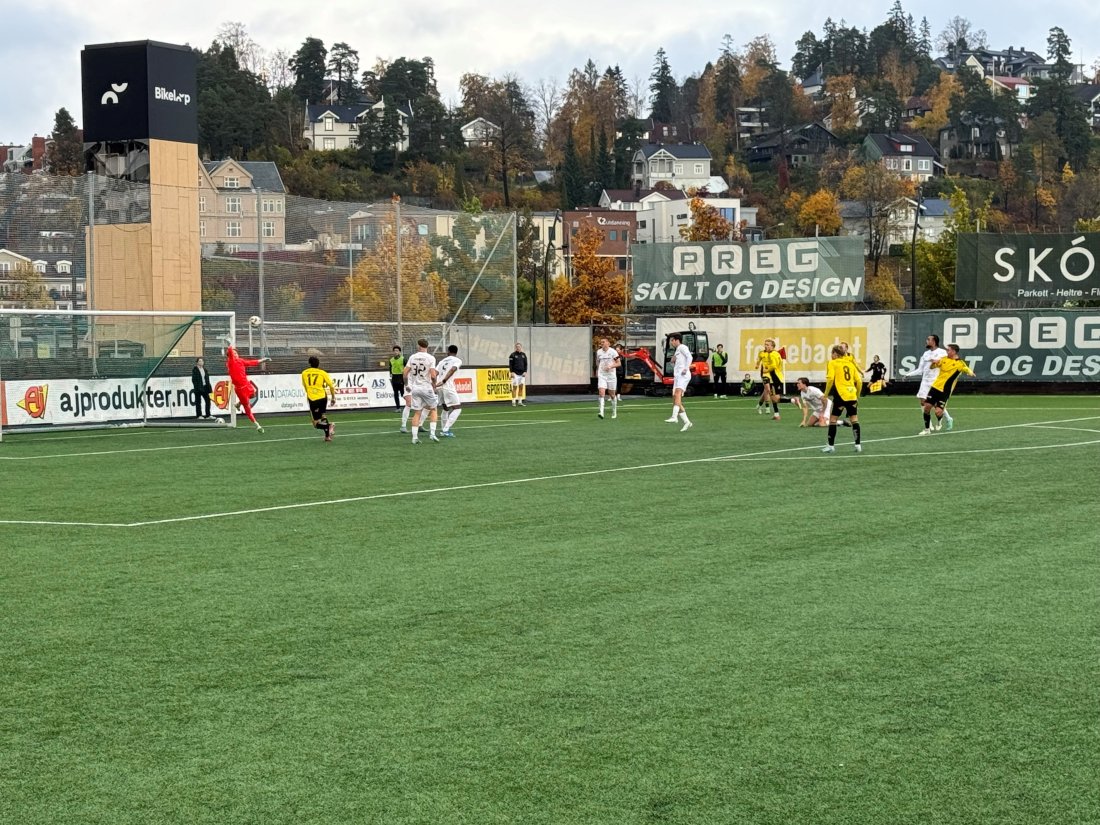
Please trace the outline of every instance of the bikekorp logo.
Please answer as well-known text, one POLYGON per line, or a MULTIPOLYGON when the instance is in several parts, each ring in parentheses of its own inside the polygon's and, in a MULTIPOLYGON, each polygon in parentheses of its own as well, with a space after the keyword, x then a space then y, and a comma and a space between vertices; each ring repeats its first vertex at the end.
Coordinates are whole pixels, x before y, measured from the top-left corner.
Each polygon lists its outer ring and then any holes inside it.
POLYGON ((154 90, 154 96, 156 100, 161 100, 174 103, 181 103, 185 106, 189 105, 191 101, 191 95, 185 93, 181 93, 174 89, 169 90, 164 87, 158 86, 154 90))
POLYGON ((128 87, 128 83, 124 82, 120 84, 111 83, 111 88, 102 95, 101 100, 101 105, 115 104, 119 104, 119 95, 126 91, 128 87))

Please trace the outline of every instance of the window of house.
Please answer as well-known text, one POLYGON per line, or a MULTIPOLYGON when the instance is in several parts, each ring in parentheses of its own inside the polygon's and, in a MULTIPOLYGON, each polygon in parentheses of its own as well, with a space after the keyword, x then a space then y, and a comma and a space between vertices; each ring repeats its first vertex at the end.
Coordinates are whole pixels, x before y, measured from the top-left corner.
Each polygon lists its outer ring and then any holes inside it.
POLYGON ((62 260, 57 262, 57 270, 59 274, 71 274, 71 262, 62 260))
POLYGON ((683 174, 683 164, 679 163, 674 165, 673 170, 674 174, 681 175, 683 174))
POLYGON ((329 137, 324 137, 322 143, 322 149, 327 151, 336 149, 336 142, 335 138, 329 137))
POLYGON ((241 223, 238 221, 226 221, 226 237, 241 237, 241 223))
POLYGON ((225 210, 229 213, 241 213, 241 198, 236 196, 231 196, 225 198, 225 210))
POLYGON ((224 179, 224 188, 236 189, 239 188, 239 178, 236 176, 225 176, 224 179))
POLYGON ((640 229, 646 229, 647 227, 647 220, 640 220, 638 224, 640 229))
POLYGON ((704 164, 700 163, 696 163, 694 166, 694 174, 698 176, 704 174, 704 164))
POLYGON ((918 171, 931 171, 931 161, 927 159, 918 159, 918 171))
POLYGON ((903 158, 903 171, 912 171, 912 158, 903 158))
POLYGON ((199 231, 200 237, 206 237, 206 221, 199 221, 199 231))
POLYGON ((237 254, 240 250, 240 246, 236 244, 229 244, 224 247, 226 254, 237 254))
POLYGON ((32 265, 35 272, 41 274, 45 274, 47 265, 45 261, 39 261, 34 261, 32 265))
POLYGON ((422 223, 417 225, 417 231, 419 236, 428 236, 428 225, 422 223))
POLYGON ((650 173, 656 173, 658 170, 658 162, 653 160, 649 161, 649 167, 650 173))
POLYGON ((619 271, 625 271, 627 268, 627 258, 618 258, 618 267, 619 271))
POLYGON ((206 212, 206 196, 200 195, 198 200, 199 204, 199 212, 206 212))
POLYGON ((898 159, 893 157, 887 157, 886 160, 886 168, 892 170, 898 170, 898 159))
POLYGON ((899 151, 903 153, 912 153, 913 149, 913 145, 903 144, 899 146, 899 151))
POLYGON ((263 221, 262 228, 263 237, 270 238, 275 237, 275 221, 263 221))
POLYGON ((11 269, 11 263, 4 261, 0 261, 0 272, 9 272, 11 269))
POLYGON ((263 213, 272 213, 274 210, 274 202, 268 199, 264 199, 262 202, 262 209, 263 213))
POLYGON ((334 131, 334 118, 330 116, 324 117, 324 131, 334 131))
POLYGON ((611 241, 618 241, 618 234, 616 230, 609 230, 608 235, 608 239, 611 241))

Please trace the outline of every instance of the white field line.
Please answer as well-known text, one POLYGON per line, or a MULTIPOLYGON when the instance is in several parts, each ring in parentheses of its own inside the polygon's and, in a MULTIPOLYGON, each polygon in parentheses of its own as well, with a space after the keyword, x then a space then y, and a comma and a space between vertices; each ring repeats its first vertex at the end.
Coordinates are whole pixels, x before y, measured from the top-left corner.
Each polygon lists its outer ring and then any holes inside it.
MULTIPOLYGON (((826 458, 820 454, 821 444, 739 454, 689 459, 510 479, 462 485, 456 485, 305 502, 126 523, 103 523, 15 520, 0 520, 0 525, 21 525, 130 528, 189 522, 371 501, 532 483, 656 469, 720 461, 771 460, 785 460, 775 457, 783 453, 817 451, 819 455, 793 458, 815 458, 819 460, 836 460, 835 454, 826 458)), ((1070 444, 1009 447, 974 450, 953 450, 924 453, 885 454, 880 457, 896 457, 917 458, 929 455, 957 455, 971 453, 1057 449, 1098 444, 1100 439, 1070 444)), ((1083 421, 1094 420, 1100 416, 1091 416, 1086 418, 998 426, 937 434, 936 437, 1083 421)), ((917 435, 882 438, 864 443, 880 443, 917 438, 917 435)), ((865 460, 873 455, 864 453, 850 457, 865 460)))
POLYGON ((1030 425, 1036 428, 1051 429, 1096 433, 1100 434, 1100 429, 1077 428, 1071 427, 1066 427, 1043 424, 1037 424, 1035 425, 1030 425))
MULTIPOLYGON (((317 434, 306 436, 300 436, 202 444, 132 448, 56 454, 20 456, 0 456, 0 460, 13 461, 34 461, 50 459, 117 455, 134 453, 222 448, 244 446, 259 446, 278 443, 313 440, 320 440, 317 434)), ((478 424, 462 427, 462 430, 534 426, 569 423, 564 420, 534 420, 508 423, 478 424)), ((341 440, 360 437, 394 435, 402 435, 396 429, 390 429, 381 431, 350 433, 341 436, 341 440)))

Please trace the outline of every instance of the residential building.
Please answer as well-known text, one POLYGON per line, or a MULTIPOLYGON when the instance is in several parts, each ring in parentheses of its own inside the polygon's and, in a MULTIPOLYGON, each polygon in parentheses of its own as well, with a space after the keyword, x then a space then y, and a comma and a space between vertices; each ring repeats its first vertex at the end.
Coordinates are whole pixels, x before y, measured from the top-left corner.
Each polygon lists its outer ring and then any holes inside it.
MULTIPOLYGON (((600 207, 605 210, 634 212, 636 223, 632 237, 639 243, 665 243, 681 241, 680 230, 691 224, 690 199, 686 193, 676 190, 604 190, 599 201, 600 207)), ((740 198, 704 197, 707 204, 719 210, 721 215, 735 225, 739 226, 744 222, 749 226, 755 226, 756 208, 742 207, 740 198)))
MULTIPOLYGON (((333 151, 357 147, 361 124, 368 118, 381 118, 385 106, 383 98, 376 102, 368 101, 354 104, 324 103, 306 105, 302 137, 306 147, 323 151, 333 151)), ((395 145, 398 151, 407 151, 409 147, 409 122, 412 117, 411 103, 407 101, 396 108, 400 126, 400 137, 395 145)))
POLYGON ((1073 88, 1074 96, 1088 108, 1087 116, 1090 127, 1095 131, 1100 131, 1100 84, 1081 84, 1073 88))
MULTIPOLYGON (((652 143, 643 145, 634 155, 632 180, 636 188, 653 189, 658 183, 663 182, 679 190, 706 188, 716 184, 711 175, 711 154, 703 144, 671 144, 652 143)), ((721 191, 725 191, 725 183, 719 178, 722 187, 721 191)))
POLYGON ((897 133, 871 133, 865 139, 862 146, 865 157, 872 161, 881 161, 885 168, 901 177, 918 183, 933 177, 939 157, 934 149, 923 136, 897 133))
POLYGON ((803 93, 815 100, 821 100, 825 91, 825 78, 823 72, 823 66, 820 65, 805 78, 802 79, 800 85, 803 93))
POLYGON ((220 245, 223 252, 230 254, 240 251, 257 251, 261 243, 264 251, 282 249, 286 240, 286 191, 276 165, 271 162, 227 160, 201 162, 199 172, 199 231, 202 254, 209 257, 220 245))
POLYGON ((55 252, 34 250, 26 250, 26 255, 4 248, 0 248, 0 308, 24 308, 24 303, 16 298, 20 285, 15 276, 18 271, 34 271, 40 278, 54 309, 77 309, 86 307, 84 268, 83 262, 72 250, 72 233, 39 233, 39 247, 63 250, 55 252), (55 236, 68 234, 68 244, 61 238, 55 236))
POLYGON ((960 126, 949 125, 939 129, 939 157, 946 159, 999 160, 1011 158, 1019 147, 1018 136, 1020 132, 1018 123, 1009 123, 1001 118, 990 118, 963 113, 960 126))
MULTIPOLYGON (((909 198, 902 198, 889 206, 886 223, 886 249, 912 242, 914 220, 917 202, 909 198)), ((949 202, 944 199, 929 198, 922 202, 916 237, 931 242, 937 242, 943 234, 952 211, 949 202)), ((869 219, 866 202, 845 200, 840 202, 840 213, 842 221, 841 235, 864 238, 865 254, 869 254, 869 219)))
POLYGON ((821 123, 815 122, 786 129, 764 132, 752 139, 747 148, 747 159, 750 164, 762 164, 774 162, 782 154, 789 167, 810 165, 819 167, 823 158, 830 149, 841 149, 845 145, 821 123))
POLYGON ((466 147, 484 147, 492 145, 493 141, 500 133, 500 127, 482 117, 478 117, 460 127, 461 135, 466 147))
POLYGON ((35 135, 29 145, 6 145, 0 148, 0 171, 9 173, 16 172, 30 173, 44 168, 47 145, 53 141, 44 137, 35 135))
POLYGON ((994 96, 1007 95, 1013 97, 1022 107, 1035 93, 1035 87, 1031 79, 1026 77, 998 76, 985 76, 985 81, 990 87, 994 96))

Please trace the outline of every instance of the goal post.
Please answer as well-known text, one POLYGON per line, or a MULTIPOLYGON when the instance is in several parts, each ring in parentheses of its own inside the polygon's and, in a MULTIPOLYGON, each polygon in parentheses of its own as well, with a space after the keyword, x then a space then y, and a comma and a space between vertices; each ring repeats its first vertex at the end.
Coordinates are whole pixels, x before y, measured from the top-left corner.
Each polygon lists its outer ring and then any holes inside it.
POLYGON ((0 309, 0 438, 14 432, 132 426, 201 426, 236 425, 236 416, 224 372, 226 343, 235 341, 235 312, 0 309), (192 371, 201 356, 213 388, 210 412, 214 419, 197 418, 192 371))

